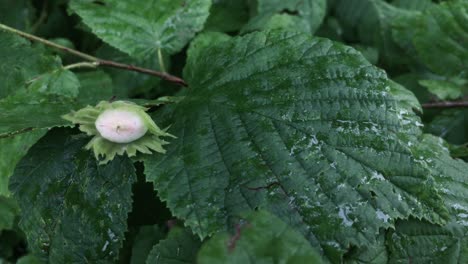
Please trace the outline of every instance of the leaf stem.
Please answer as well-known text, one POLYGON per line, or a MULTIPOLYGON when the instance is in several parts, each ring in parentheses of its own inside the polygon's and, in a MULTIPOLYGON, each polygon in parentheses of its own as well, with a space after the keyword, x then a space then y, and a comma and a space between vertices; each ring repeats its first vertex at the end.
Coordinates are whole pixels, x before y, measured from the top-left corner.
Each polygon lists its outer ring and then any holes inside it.
POLYGON ((62 51, 72 54, 76 56, 92 62, 97 66, 103 66, 116 68, 125 70, 129 71, 133 71, 154 76, 158 77, 167 81, 175 83, 182 86, 187 86, 186 82, 182 79, 164 72, 155 71, 153 70, 132 65, 117 62, 108 60, 101 59, 79 51, 72 49, 66 47, 58 44, 36 36, 10 27, 0 23, 0 29, 23 37, 32 41, 35 41, 62 51))
POLYGON ((63 67, 63 69, 68 70, 79 68, 95 68, 99 66, 99 63, 97 62, 81 62, 79 63, 71 64, 63 67))
POLYGON ((441 102, 435 102, 422 104, 422 107, 425 108, 429 109, 430 108, 463 108, 468 107, 468 101, 445 101, 441 102))

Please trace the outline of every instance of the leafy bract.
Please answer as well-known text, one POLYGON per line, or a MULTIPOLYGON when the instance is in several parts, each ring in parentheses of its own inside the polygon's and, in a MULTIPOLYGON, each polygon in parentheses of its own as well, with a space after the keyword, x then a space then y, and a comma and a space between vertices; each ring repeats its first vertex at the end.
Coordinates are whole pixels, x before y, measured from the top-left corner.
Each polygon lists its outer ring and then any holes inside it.
POLYGON ((211 0, 153 0, 149 1, 131 0, 124 1, 118 0, 108 0, 104 2, 99 2, 88 0, 72 0, 69 7, 82 18, 84 23, 90 27, 95 34, 109 44, 134 57, 141 58, 153 56, 158 49, 170 54, 180 51, 203 26, 209 14, 211 0))
POLYGON ((304 237, 275 216, 263 211, 253 213, 238 223, 235 234, 231 235, 224 233, 217 234, 210 240, 204 244, 198 255, 198 263, 202 264, 209 263, 230 263, 234 264, 239 263, 251 264, 258 263, 312 263, 317 264, 322 263, 321 259, 304 237))
POLYGON ((380 228, 393 227, 395 220, 414 217, 438 224, 446 223, 447 213, 430 170, 424 163, 425 156, 413 154, 410 149, 420 132, 420 120, 410 109, 418 106, 417 101, 409 92, 387 79, 385 73, 373 66, 357 51, 344 45, 298 33, 273 31, 255 33, 213 44, 196 52, 191 50, 184 75, 191 88, 177 105, 169 106, 164 117, 172 125, 169 131, 177 137, 168 148, 165 156, 156 155, 145 158, 145 170, 148 180, 153 181, 160 196, 166 202, 174 215, 185 220, 185 224, 202 237, 227 228, 233 220, 246 210, 263 208, 277 215, 300 232, 330 260, 338 263, 350 245, 367 246, 374 244, 380 228))
POLYGON ((150 253, 146 261, 147 264, 174 264, 195 263, 196 255, 200 247, 201 243, 199 239, 190 232, 189 230, 176 227, 171 229, 166 239, 162 240, 156 245, 152 248, 150 253))
POLYGON ((89 139, 82 135, 74 136, 69 135, 67 129, 56 129, 51 131, 36 144, 20 162, 10 180, 10 188, 18 202, 21 210, 21 217, 20 226, 26 234, 30 249, 44 260, 53 263, 107 263, 116 258, 126 229, 126 216, 131 209, 131 187, 136 178, 132 162, 127 158, 117 158, 107 166, 98 166, 97 162, 91 153, 82 149, 89 139))

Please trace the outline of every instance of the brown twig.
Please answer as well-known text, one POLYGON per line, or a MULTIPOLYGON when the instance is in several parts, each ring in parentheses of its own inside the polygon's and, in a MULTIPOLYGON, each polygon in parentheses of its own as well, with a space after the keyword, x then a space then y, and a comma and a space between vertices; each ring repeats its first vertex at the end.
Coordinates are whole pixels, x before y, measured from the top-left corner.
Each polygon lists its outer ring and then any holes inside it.
POLYGON ((125 70, 138 72, 158 77, 165 80, 178 84, 178 85, 187 86, 186 82, 182 79, 164 72, 155 71, 150 69, 140 67, 98 58, 90 55, 58 44, 36 36, 10 27, 0 23, 0 29, 23 37, 32 41, 39 42, 50 47, 72 54, 76 56, 95 63, 98 66, 103 66, 116 68, 125 70))
POLYGON ((441 102, 434 102, 422 104, 422 107, 427 109, 434 108, 463 108, 468 107, 468 101, 443 101, 441 102))

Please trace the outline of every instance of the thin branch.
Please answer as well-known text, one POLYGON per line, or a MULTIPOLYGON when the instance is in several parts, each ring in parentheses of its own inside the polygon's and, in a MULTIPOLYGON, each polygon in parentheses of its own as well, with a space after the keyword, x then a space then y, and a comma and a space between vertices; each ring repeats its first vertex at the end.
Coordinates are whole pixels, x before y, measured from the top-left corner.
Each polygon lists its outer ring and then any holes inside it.
POLYGON ((444 101, 442 102, 435 102, 422 104, 422 107, 427 109, 434 108, 463 108, 468 107, 468 101, 444 101))
POLYGON ((137 66, 101 59, 79 51, 72 49, 66 47, 58 44, 36 36, 10 27, 0 23, 0 29, 23 37, 32 41, 35 41, 62 51, 72 54, 76 56, 95 63, 97 67, 98 66, 103 66, 116 68, 125 70, 138 72, 158 77, 165 80, 184 86, 187 86, 186 82, 182 79, 164 72, 155 71, 150 69, 138 67, 137 66))

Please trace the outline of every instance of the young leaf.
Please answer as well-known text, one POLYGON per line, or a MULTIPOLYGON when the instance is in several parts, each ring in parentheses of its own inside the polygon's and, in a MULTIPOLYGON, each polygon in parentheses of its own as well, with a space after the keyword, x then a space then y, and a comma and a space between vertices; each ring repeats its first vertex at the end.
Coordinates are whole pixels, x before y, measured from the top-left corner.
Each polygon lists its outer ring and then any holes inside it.
POLYGON ((175 216, 184 219, 194 232, 203 237, 226 228, 232 218, 245 211, 261 207, 273 212, 301 232, 330 259, 339 261, 350 245, 368 246, 374 243, 380 228, 392 227, 395 220, 413 216, 441 224, 448 215, 429 170, 422 162, 426 157, 412 154, 409 147, 421 132, 419 119, 410 109, 417 106, 417 100, 401 88, 396 89, 384 72, 371 65, 358 51, 344 45, 298 33, 273 31, 256 33, 201 47, 195 58, 189 57, 184 74, 191 88, 177 105, 171 106, 173 118, 167 121, 172 124, 170 129, 177 137, 168 148, 167 154, 145 157, 145 170, 148 180, 153 181, 158 192, 175 216))
POLYGON ((10 180, 10 188, 18 202, 22 213, 20 226, 26 234, 31 251, 50 263, 107 263, 116 258, 126 230, 126 216, 131 209, 131 187, 136 178, 132 162, 127 158, 117 158, 107 166, 98 166, 97 162, 90 152, 82 150, 89 139, 81 135, 77 136, 70 136, 65 129, 57 129, 51 131, 36 144, 20 162, 10 180))
POLYGON ((198 251, 201 243, 199 239, 192 234, 190 230, 176 227, 170 231, 168 236, 166 239, 162 240, 156 245, 152 249, 146 261, 147 264, 175 264, 194 263, 195 258, 198 251))
POLYGON ((174 54, 181 50, 194 36, 196 32, 201 31, 208 16, 212 0, 166 0, 150 1, 128 0, 124 1, 118 0, 109 0, 102 3, 88 0, 72 0, 69 7, 82 18, 84 23, 90 27, 95 34, 109 44, 136 58, 152 57, 159 48, 165 53, 174 54))
POLYGON ((233 236, 226 233, 217 234, 202 246, 198 256, 198 263, 202 264, 207 263, 230 263, 234 264, 239 263, 247 264, 262 263, 311 263, 318 264, 323 262, 320 257, 314 250, 306 239, 301 235, 275 216, 264 211, 260 211, 251 214, 244 220, 238 223, 236 232, 233 236))

